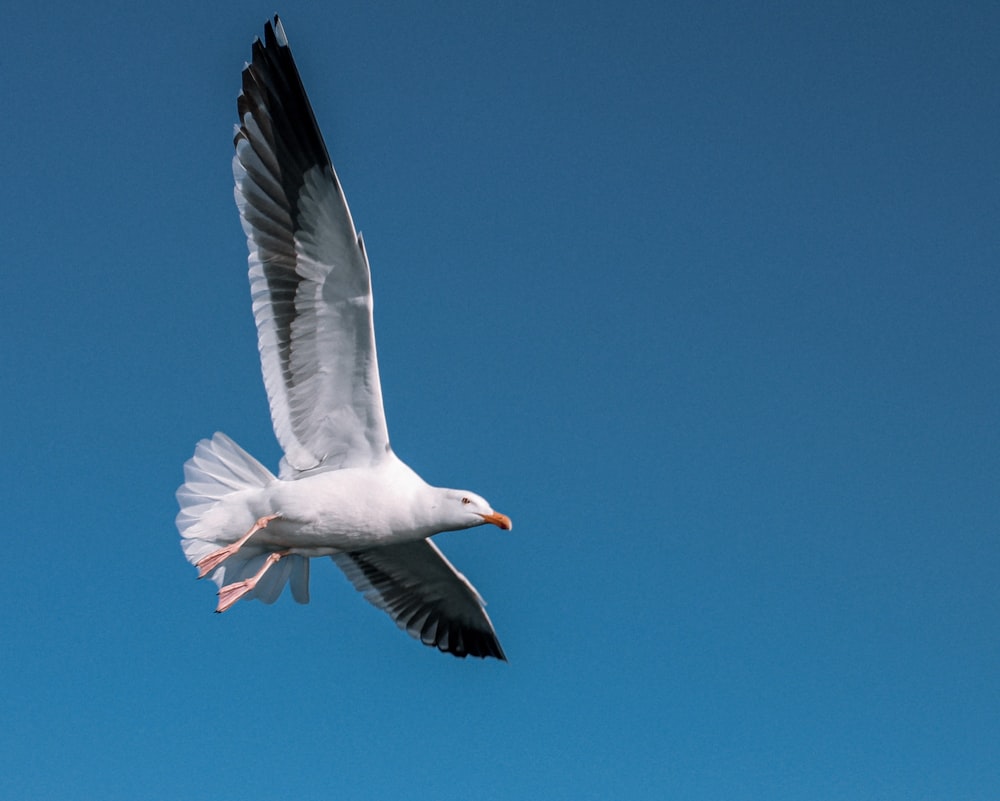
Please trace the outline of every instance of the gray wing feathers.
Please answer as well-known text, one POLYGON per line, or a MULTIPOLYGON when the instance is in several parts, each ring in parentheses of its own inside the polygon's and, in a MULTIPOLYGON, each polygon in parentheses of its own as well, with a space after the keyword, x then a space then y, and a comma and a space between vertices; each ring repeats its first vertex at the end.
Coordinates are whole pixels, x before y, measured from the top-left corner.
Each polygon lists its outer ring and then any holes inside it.
POLYGON ((465 577, 456 570, 430 540, 412 542, 338 554, 332 557, 354 586, 373 604, 388 613, 399 627, 424 643, 460 657, 470 656, 506 658, 484 607, 484 601, 465 577))
POLYGON ((235 196, 248 242, 251 290, 263 370, 276 435, 284 450, 282 478, 313 469, 371 465, 385 456, 388 444, 375 351, 369 265, 360 236, 356 232, 342 189, 328 155, 282 30, 268 23, 264 42, 254 42, 252 62, 245 68, 239 103, 240 123, 235 132, 235 196))

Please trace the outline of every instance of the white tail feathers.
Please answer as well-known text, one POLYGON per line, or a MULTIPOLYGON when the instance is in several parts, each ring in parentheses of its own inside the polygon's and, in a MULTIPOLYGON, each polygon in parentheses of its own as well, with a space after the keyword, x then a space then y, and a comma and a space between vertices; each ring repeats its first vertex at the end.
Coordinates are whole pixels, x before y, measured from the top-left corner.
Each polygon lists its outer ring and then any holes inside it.
MULTIPOLYGON (((194 455, 184 464, 185 483, 175 493, 180 507, 176 523, 182 538, 181 545, 188 560, 193 564, 224 545, 234 542, 249 530, 257 518, 252 506, 253 491, 263 489, 277 479, 268 469, 223 433, 218 432, 210 439, 204 439, 197 444, 194 455)), ((272 604, 290 579, 295 601, 308 604, 308 558, 293 554, 281 560, 265 573, 253 591, 244 597, 248 599, 254 597, 272 604)), ((220 587, 252 576, 259 570, 268 554, 263 548, 255 546, 252 539, 211 573, 212 580, 220 587)))
POLYGON ((203 439, 197 444, 194 455, 183 465, 185 482, 176 493, 181 510, 177 518, 178 528, 183 536, 211 506, 229 494, 245 489, 262 488, 274 480, 275 476, 258 461, 223 433, 217 432, 211 440, 203 439))

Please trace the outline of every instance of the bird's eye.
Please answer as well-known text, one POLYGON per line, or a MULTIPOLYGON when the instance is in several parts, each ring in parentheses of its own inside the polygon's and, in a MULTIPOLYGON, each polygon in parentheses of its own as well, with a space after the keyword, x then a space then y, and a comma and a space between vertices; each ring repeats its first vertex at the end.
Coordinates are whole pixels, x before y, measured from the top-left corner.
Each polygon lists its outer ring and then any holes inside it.
POLYGON ((464 505, 471 503, 471 499, 467 497, 463 497, 460 502, 464 505))

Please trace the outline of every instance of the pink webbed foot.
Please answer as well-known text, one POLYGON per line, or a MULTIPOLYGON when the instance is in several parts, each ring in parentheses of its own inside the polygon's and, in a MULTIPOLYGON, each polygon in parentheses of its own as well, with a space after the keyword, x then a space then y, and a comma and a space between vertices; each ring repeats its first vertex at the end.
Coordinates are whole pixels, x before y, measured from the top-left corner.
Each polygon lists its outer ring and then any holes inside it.
POLYGON ((222 587, 218 592, 219 602, 215 612, 221 613, 227 610, 241 598, 254 589, 261 578, 272 565, 291 552, 287 551, 270 553, 261 568, 254 576, 222 587))
POLYGON ((267 526, 269 522, 279 517, 281 514, 272 514, 258 519, 245 535, 235 542, 221 548, 207 555, 197 562, 195 566, 199 569, 198 579, 203 578, 213 571, 223 562, 239 550, 250 538, 253 534, 267 526))
POLYGON ((221 613, 227 610, 241 598, 253 589, 249 579, 231 584, 221 588, 218 592, 219 601, 215 613, 221 613))

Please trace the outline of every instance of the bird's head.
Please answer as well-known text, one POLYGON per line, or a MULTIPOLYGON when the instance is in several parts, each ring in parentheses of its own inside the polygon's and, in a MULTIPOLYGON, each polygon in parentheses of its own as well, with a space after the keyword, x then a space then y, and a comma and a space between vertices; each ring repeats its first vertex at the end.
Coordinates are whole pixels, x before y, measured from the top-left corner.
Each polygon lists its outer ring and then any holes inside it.
POLYGON ((480 496, 468 491, 447 489, 443 490, 436 509, 442 523, 447 525, 447 530, 465 529, 489 523, 508 531, 512 529, 512 523, 509 517, 493 510, 489 503, 480 496))

